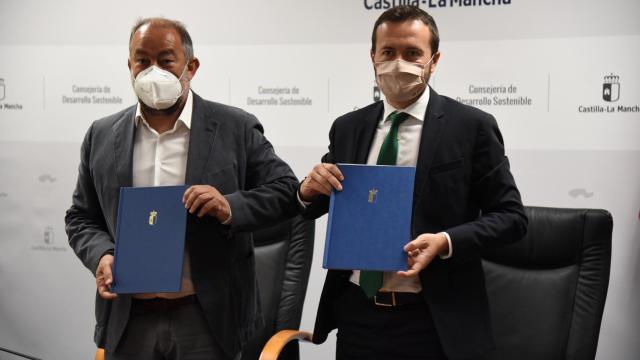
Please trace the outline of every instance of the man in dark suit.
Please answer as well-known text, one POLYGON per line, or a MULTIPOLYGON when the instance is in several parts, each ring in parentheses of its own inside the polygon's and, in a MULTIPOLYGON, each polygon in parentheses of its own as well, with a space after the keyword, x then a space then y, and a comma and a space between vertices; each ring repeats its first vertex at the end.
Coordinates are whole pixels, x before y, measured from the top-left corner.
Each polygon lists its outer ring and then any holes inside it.
POLYGON ((294 201, 297 181, 289 167, 275 155, 273 148, 263 135, 263 128, 254 116, 236 108, 204 100, 190 90, 189 85, 199 66, 199 61, 193 55, 191 38, 181 23, 161 18, 140 20, 131 31, 129 63, 133 86, 139 101, 137 105, 94 122, 88 131, 82 145, 78 179, 71 206, 65 218, 70 245, 87 268, 95 274, 97 287, 95 340, 97 345, 106 348, 107 359, 237 359, 242 345, 261 322, 260 305, 257 300, 252 239, 247 231, 279 221, 299 211, 294 201), (124 186, 156 186, 189 184, 182 200, 189 211, 181 292, 177 293, 118 295, 110 292, 119 189, 124 186))
POLYGON ((318 310, 313 341, 322 344, 332 329, 337 328, 337 359, 479 359, 493 346, 489 309, 480 254, 483 248, 519 240, 525 234, 527 222, 520 197, 504 153, 503 140, 495 120, 491 115, 438 94, 426 85, 440 58, 438 29, 432 17, 418 7, 398 6, 385 11, 376 22, 373 30, 371 56, 378 84, 386 99, 342 116, 335 121, 330 131, 329 151, 300 185, 298 196, 307 217, 317 217, 327 212, 329 194, 332 189, 341 190, 343 177, 336 163, 353 163, 416 166, 412 220, 412 240, 404 247, 408 260, 408 271, 382 273, 369 271, 346 271, 330 270, 327 275, 318 310))

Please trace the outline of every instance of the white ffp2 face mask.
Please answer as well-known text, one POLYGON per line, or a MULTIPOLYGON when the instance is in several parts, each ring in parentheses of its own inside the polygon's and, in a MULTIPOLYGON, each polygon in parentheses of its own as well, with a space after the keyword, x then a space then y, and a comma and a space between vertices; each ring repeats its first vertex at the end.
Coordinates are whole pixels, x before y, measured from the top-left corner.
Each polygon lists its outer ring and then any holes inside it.
POLYGON ((152 108, 158 110, 166 109, 174 105, 184 92, 180 80, 186 72, 187 65, 178 79, 172 72, 169 72, 154 65, 142 71, 134 78, 132 74, 133 87, 137 96, 143 103, 152 108))
POLYGON ((427 67, 433 60, 433 55, 428 63, 424 64, 408 62, 400 59, 396 60, 374 63, 376 74, 376 80, 380 88, 387 98, 396 101, 408 101, 418 96, 426 88, 428 79, 425 75, 424 72, 427 67))

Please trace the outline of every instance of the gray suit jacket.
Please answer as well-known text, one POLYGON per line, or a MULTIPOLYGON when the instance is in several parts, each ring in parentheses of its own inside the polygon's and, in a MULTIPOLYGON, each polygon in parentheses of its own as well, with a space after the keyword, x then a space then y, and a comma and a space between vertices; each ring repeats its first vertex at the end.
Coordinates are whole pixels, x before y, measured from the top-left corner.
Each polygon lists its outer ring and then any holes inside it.
MULTIPOLYGON (((185 184, 208 184, 218 189, 230 203, 233 219, 231 226, 224 226, 212 217, 199 218, 188 215, 186 245, 189 249, 193 282, 200 302, 215 339, 229 355, 235 354, 261 323, 260 308, 256 292, 253 247, 250 231, 277 222, 295 214, 298 206, 294 201, 297 181, 288 165, 276 156, 271 145, 263 135, 263 128, 254 116, 236 108, 204 100, 194 93, 192 119, 185 184)), ((120 187, 132 185, 132 160, 135 129, 134 119, 136 106, 93 122, 82 144, 78 179, 71 207, 66 213, 65 222, 70 245, 87 268, 95 274, 100 258, 114 249, 119 191, 120 187)), ((110 352, 115 350, 128 321, 131 303, 131 296, 121 295, 116 300, 106 301, 96 295, 96 320, 95 343, 110 352)))

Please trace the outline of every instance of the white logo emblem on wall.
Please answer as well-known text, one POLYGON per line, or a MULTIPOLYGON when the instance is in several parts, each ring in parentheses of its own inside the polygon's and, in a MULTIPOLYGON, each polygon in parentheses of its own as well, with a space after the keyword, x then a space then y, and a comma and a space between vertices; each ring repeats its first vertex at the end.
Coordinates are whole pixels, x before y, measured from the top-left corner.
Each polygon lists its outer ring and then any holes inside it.
POLYGON ((31 245, 31 250, 34 251, 60 252, 65 252, 68 250, 68 246, 57 246, 55 242, 55 232, 53 226, 45 226, 42 233, 43 237, 37 240, 37 242, 31 245))
POLYGON ((0 78, 0 100, 4 100, 5 98, 5 88, 4 79, 2 78, 0 78))
POLYGON ((53 243, 55 238, 53 227, 49 226, 48 226, 44 228, 44 243, 49 245, 53 243))
POLYGON ((610 102, 614 102, 619 100, 620 94, 620 89, 619 76, 617 76, 613 74, 608 75, 604 77, 604 81, 602 89, 602 94, 603 100, 610 102))

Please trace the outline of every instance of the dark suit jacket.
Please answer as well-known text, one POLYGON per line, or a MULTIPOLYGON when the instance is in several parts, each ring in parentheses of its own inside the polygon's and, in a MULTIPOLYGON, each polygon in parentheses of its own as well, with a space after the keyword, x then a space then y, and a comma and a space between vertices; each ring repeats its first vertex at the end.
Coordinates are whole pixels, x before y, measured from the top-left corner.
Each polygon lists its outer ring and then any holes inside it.
MULTIPOLYGON (((186 245, 189 251, 194 286, 200 303, 216 340, 229 355, 237 353, 241 345, 261 323, 260 308, 256 294, 252 237, 247 231, 279 221, 295 213, 298 205, 293 202, 297 181, 288 165, 276 156, 271 145, 263 135, 263 128, 254 116, 236 108, 203 100, 194 93, 192 118, 185 184, 208 184, 218 189, 229 201, 233 217, 230 227, 224 226, 212 217, 206 216, 201 219, 189 214, 187 226, 186 245)), ((132 159, 135 128, 134 121, 136 107, 135 106, 94 122, 88 131, 82 145, 78 179, 71 208, 67 212, 65 220, 70 245, 87 268, 95 274, 101 255, 113 251, 120 186, 132 186, 132 159)), ((105 301, 96 295, 96 317, 95 342, 113 353, 127 323, 131 301, 130 296, 120 295, 115 301, 105 301)))
MULTIPOLYGON (((420 273, 421 284, 445 353, 452 359, 477 356, 493 346, 490 318, 480 252, 484 247, 500 245, 521 239, 525 235, 527 222, 521 200, 504 153, 503 141, 496 122, 492 116, 475 108, 467 106, 431 91, 422 132, 415 180, 412 221, 412 238, 424 233, 448 232, 452 240, 453 256, 445 260, 437 258, 420 273)), ((322 162, 343 163, 366 163, 369 150, 378 124, 383 114, 383 102, 376 103, 337 118, 331 129, 329 151, 323 158, 322 162)), ((330 270, 327 275, 318 311, 314 333, 314 343, 325 342, 328 332, 337 327, 333 307, 339 305, 335 300, 346 285, 351 272, 330 270)), ((308 217, 318 217, 327 211, 328 197, 319 197, 303 213, 308 217)))

